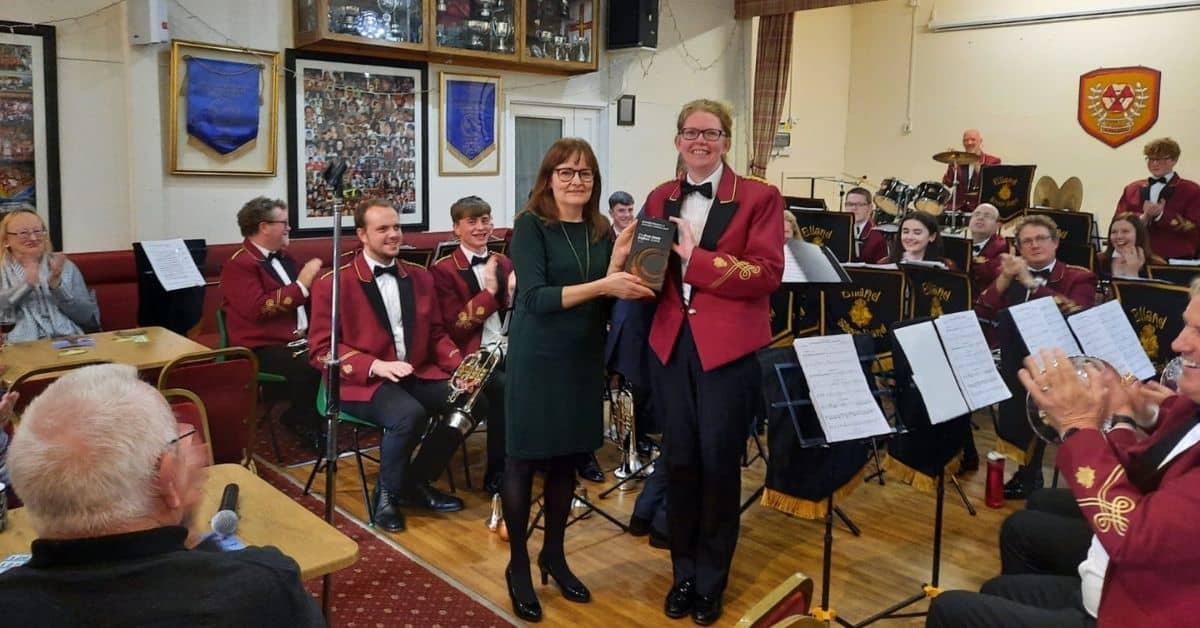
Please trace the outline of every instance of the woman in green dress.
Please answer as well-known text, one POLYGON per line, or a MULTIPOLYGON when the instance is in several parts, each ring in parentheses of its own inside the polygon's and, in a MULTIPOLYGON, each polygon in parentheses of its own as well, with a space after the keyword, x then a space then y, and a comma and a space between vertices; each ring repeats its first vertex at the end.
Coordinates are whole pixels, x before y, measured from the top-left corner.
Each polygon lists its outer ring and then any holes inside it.
POLYGON ((597 160, 590 146, 583 140, 564 137, 551 146, 543 160, 528 203, 515 220, 510 250, 518 285, 506 364, 507 453, 502 500, 506 525, 510 536, 510 561, 505 574, 515 614, 528 621, 540 621, 542 612, 532 585, 526 540, 534 470, 544 469, 545 535, 537 563, 544 584, 551 575, 569 601, 588 602, 591 594, 566 565, 563 540, 574 489, 576 455, 600 448, 602 435, 603 348, 610 298, 653 298, 653 292, 632 275, 622 271, 634 230, 628 229, 614 242, 609 223, 599 209, 601 181, 597 160))

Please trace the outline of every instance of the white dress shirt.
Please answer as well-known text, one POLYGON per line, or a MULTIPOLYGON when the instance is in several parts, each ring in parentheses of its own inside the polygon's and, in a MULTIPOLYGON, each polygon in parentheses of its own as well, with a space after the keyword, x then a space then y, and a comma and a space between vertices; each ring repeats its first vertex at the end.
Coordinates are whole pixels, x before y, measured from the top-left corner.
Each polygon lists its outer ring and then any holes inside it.
MULTIPOLYGON (((403 325, 403 316, 397 279, 389 274, 375 275, 374 280, 380 292, 388 317, 393 337, 398 361, 404 361, 406 357, 405 335, 403 325)), ((396 261, 392 259, 391 264, 382 264, 373 260, 369 255, 363 254, 372 274, 376 267, 388 267, 396 265, 396 261)))
MULTIPOLYGON (((308 298, 309 292, 307 288, 290 277, 279 259, 276 258, 271 260, 270 264, 277 277, 281 280, 284 286, 295 283, 299 286, 304 297, 308 298)), ((296 329, 301 332, 307 330, 308 326, 308 322, 305 306, 301 305, 296 308, 296 329)), ((268 257, 272 252, 264 248, 256 243, 252 243, 264 257, 268 257)))
POLYGON ((1164 175, 1163 178, 1166 179, 1166 183, 1155 182, 1149 186, 1149 200, 1152 202, 1157 203, 1163 190, 1164 190, 1169 182, 1175 177, 1175 173, 1173 171, 1164 175))
MULTIPOLYGON (((694 182, 688 174, 687 181, 694 185, 700 185, 706 182, 712 183, 713 198, 707 198, 698 193, 692 193, 683 198, 680 213, 680 217, 686 221, 692 233, 695 244, 699 246, 708 216, 714 201, 724 168, 723 162, 706 179, 694 182)), ((685 303, 690 301, 692 286, 687 283, 682 283, 682 290, 685 303)), ((687 275, 688 260, 681 260, 681 277, 687 275)))
MULTIPOLYGON (((499 342, 503 346, 507 346, 507 332, 506 325, 502 322, 498 311, 491 314, 483 323, 481 334, 481 346, 499 342)), ((481 290, 484 290, 484 278, 485 264, 469 266, 473 273, 481 290)), ((487 258, 491 252, 485 248, 482 254, 474 252, 464 245, 459 245, 468 263, 471 263, 472 257, 482 257, 487 258)), ((507 285, 498 285, 498 290, 507 290, 507 285)))

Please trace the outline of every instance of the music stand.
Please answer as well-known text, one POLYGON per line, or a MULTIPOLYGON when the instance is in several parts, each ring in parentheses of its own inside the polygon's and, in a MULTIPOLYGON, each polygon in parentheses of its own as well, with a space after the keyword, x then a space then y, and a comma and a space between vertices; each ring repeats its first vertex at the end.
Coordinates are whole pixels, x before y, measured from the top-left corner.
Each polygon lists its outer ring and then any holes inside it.
POLYGON ((792 210, 812 210, 827 211, 828 207, 824 198, 785 196, 784 198, 787 209, 792 210))
POLYGON ((840 262, 848 262, 854 250, 853 214, 846 212, 832 212, 805 210, 788 210, 793 212, 798 224, 801 238, 808 242, 829 248, 840 262))
POLYGON ((1001 222, 1006 222, 1014 218, 1030 206, 1029 200, 1032 189, 1032 180, 1036 169, 1036 165, 992 165, 980 167, 980 179, 979 203, 989 203, 997 208, 1001 222))
MULTIPOLYGON (((201 320, 206 289, 205 285, 168 291, 164 289, 147 257, 141 242, 132 243, 137 273, 137 322, 139 326, 161 326, 179 334, 184 335, 201 320)), ((205 239, 186 239, 184 243, 198 269, 205 269, 207 255, 207 247, 205 239)))

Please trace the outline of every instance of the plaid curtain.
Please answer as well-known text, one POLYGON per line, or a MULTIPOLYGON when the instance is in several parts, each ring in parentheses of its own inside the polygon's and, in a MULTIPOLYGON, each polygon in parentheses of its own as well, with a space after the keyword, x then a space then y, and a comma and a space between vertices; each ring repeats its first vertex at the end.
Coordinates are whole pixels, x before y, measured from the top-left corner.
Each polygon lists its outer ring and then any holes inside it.
POLYGON ((760 177, 765 176, 785 97, 790 66, 793 26, 793 14, 763 16, 759 21, 753 93, 750 175, 760 177))
POLYGON ((798 11, 832 7, 863 3, 878 0, 735 0, 735 19, 742 19, 772 15, 789 14, 798 11))

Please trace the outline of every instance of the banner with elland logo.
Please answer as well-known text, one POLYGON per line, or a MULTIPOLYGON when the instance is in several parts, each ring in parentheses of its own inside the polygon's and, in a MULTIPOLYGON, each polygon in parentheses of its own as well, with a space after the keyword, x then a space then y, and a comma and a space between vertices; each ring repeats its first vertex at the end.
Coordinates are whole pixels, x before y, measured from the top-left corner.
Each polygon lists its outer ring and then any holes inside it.
POLYGON ((823 317, 821 335, 838 334, 868 334, 873 340, 876 355, 889 355, 892 349, 889 333, 892 325, 904 317, 905 276, 898 270, 850 267, 845 269, 853 283, 829 287, 823 291, 822 310, 823 317))
POLYGON ((995 165, 983 167, 981 171, 981 182, 980 199, 981 203, 989 203, 997 208, 1001 222, 1006 222, 1014 218, 1029 207, 1033 176, 1036 169, 1036 165, 995 165))
POLYGON ((187 71, 186 100, 188 134, 222 155, 233 152, 258 137, 262 69, 259 65, 190 56, 185 59, 187 71))
POLYGON ((971 282, 966 273, 913 264, 899 264, 910 287, 907 307, 910 318, 926 317, 935 319, 943 314, 953 313, 972 309, 974 301, 971 282))
POLYGON ((1159 108, 1161 84, 1161 71, 1142 66, 1127 66, 1094 70, 1080 76, 1078 102, 1078 121, 1086 133, 1115 149, 1146 132, 1157 122, 1159 108))
POLYGON ((1186 287, 1134 280, 1113 280, 1112 285, 1114 293, 1137 335, 1140 343, 1155 368, 1160 370, 1175 355, 1169 346, 1183 329, 1181 314, 1187 307, 1189 300, 1189 291, 1186 287))
POLYGON ((853 215, 849 213, 838 212, 803 210, 791 210, 795 216, 800 230, 801 238, 811 243, 827 247, 840 262, 849 262, 853 251, 853 215))

